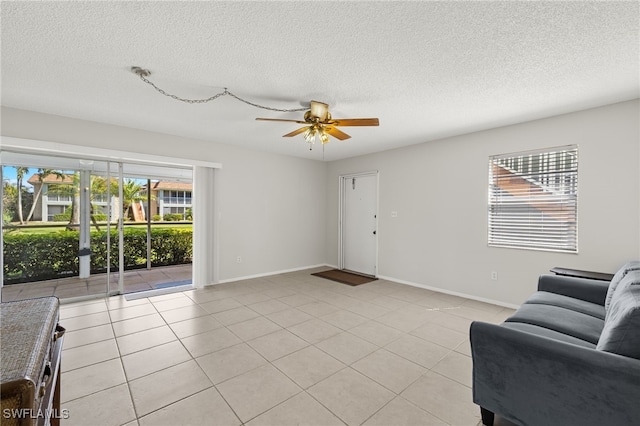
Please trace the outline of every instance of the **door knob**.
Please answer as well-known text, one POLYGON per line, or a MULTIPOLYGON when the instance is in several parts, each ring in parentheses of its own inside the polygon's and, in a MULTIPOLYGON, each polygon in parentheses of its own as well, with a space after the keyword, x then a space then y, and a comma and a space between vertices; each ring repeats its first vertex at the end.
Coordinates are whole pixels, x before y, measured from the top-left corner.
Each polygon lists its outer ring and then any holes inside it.
POLYGON ((378 233, 374 230, 373 233, 375 235, 378 233))

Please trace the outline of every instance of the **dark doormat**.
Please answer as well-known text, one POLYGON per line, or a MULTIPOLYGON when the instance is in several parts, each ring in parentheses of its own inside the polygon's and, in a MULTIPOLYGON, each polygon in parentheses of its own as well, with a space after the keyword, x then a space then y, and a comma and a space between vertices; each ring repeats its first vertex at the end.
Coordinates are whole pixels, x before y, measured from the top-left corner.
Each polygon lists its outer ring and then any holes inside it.
POLYGON ((334 269, 332 270, 324 271, 311 274, 312 275, 327 279, 349 285, 355 286, 368 283, 377 280, 377 278, 368 276, 361 275, 356 273, 349 272, 342 270, 334 269))

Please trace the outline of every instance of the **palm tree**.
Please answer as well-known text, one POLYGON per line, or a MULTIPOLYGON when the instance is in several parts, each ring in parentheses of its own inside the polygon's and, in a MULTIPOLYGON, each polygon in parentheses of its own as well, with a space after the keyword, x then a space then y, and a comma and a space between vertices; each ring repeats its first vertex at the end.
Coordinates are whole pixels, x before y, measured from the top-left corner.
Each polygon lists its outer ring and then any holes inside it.
POLYGON ((22 207, 22 189, 24 176, 30 171, 27 167, 15 167, 16 171, 17 181, 17 207, 16 205, 19 220, 21 225, 24 224, 23 214, 22 207))
POLYGON ((144 186, 134 180, 128 179, 124 181, 123 190, 123 201, 122 199, 124 217, 130 217, 132 206, 135 202, 147 200, 146 197, 141 193, 145 188, 144 186))
POLYGON ((3 201, 2 199, 3 214, 2 221, 3 219, 3 224, 7 224, 12 221, 13 217, 14 217, 17 197, 17 190, 15 186, 11 185, 8 181, 3 181, 3 201))
POLYGON ((45 169, 39 168, 37 173, 39 185, 38 190, 34 196, 31 208, 26 220, 27 224, 29 222, 35 210, 36 205, 42 193, 44 181, 49 175, 55 175, 58 180, 63 181, 66 176, 65 174, 59 171, 50 169, 45 169))
MULTIPOLYGON (((69 223, 66 228, 73 231, 80 222, 80 179, 79 172, 74 172, 73 177, 73 184, 69 185, 57 185, 55 189, 51 187, 50 192, 54 192, 61 195, 67 195, 71 197, 72 203, 70 208, 71 212, 69 223)), ((99 227, 95 216, 97 210, 92 202, 95 196, 107 193, 107 182, 105 178, 98 176, 91 176, 90 181, 90 214, 91 220, 98 231, 99 227)), ((117 193, 117 184, 113 182, 110 189, 112 194, 117 193)))

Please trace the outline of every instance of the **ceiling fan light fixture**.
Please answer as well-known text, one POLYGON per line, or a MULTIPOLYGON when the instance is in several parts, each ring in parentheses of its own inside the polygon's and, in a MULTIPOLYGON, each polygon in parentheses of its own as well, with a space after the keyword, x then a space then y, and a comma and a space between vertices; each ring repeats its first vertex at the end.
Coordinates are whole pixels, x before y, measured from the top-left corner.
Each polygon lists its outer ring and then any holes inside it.
POLYGON ((323 130, 319 135, 320 140, 323 145, 327 143, 329 143, 330 140, 328 135, 323 130))
POLYGON ((315 143, 316 131, 315 127, 311 126, 305 131, 304 135, 305 141, 311 145, 315 143))
POLYGON ((309 145, 310 151, 313 145, 318 141, 323 145, 330 141, 329 135, 325 131, 324 126, 312 125, 305 130, 304 135, 305 140, 309 145))

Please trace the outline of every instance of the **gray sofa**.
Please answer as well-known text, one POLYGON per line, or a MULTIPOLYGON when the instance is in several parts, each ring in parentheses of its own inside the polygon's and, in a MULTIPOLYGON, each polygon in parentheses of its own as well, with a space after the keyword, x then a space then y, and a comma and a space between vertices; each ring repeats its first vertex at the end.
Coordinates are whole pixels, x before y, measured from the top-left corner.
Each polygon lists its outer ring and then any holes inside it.
POLYGON ((499 325, 473 321, 470 328, 470 334, 473 362, 473 401, 480 406, 483 424, 493 425, 494 413, 518 425, 537 426, 640 425, 640 262, 629 262, 616 272, 611 282, 554 275, 539 276, 538 289, 511 317, 499 325))

